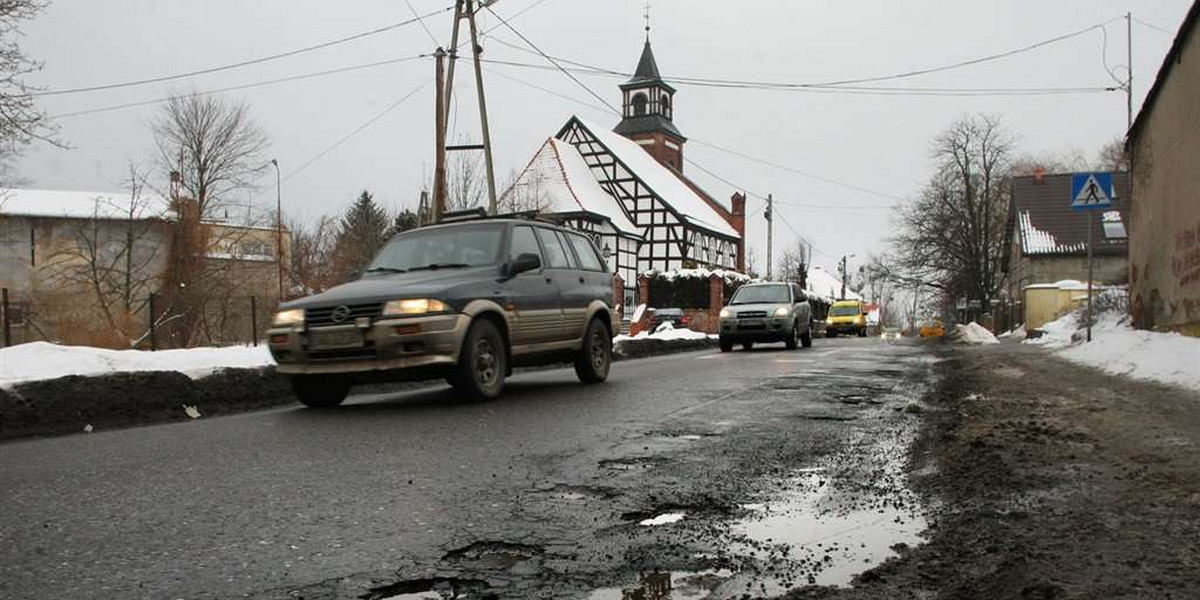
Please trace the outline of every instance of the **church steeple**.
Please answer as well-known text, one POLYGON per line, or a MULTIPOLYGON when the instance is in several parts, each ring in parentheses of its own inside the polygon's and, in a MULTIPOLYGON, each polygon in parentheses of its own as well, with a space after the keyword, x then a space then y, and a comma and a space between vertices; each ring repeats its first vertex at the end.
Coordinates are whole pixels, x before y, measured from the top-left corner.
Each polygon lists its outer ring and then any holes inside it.
POLYGON ((676 90, 662 79, 649 39, 649 25, 647 20, 647 37, 638 63, 632 78, 620 86, 623 96, 623 118, 614 131, 635 141, 661 162, 682 172, 682 146, 686 139, 673 123, 674 97, 676 90))

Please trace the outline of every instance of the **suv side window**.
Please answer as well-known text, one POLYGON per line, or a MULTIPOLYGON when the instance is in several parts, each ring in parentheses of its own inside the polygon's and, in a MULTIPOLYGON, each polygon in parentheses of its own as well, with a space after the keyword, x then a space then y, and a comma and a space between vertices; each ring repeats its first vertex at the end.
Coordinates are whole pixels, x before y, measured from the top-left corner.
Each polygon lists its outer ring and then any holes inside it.
POLYGON ((527 253, 542 257, 537 239, 531 226, 515 226, 512 230, 509 255, 510 260, 515 259, 521 255, 527 253))
POLYGON ((606 271, 605 266, 598 256, 589 240, 585 237, 579 234, 571 233, 567 233, 566 237, 575 250, 583 269, 595 271, 606 271))
POLYGON ((579 261, 572 250, 568 241, 565 233, 561 231, 556 231, 556 236, 560 242, 560 246, 564 249, 565 256, 572 269, 579 269, 580 267, 579 261))
POLYGON ((568 260, 566 252, 554 231, 544 228, 536 228, 539 237, 545 249, 546 268, 570 268, 570 264, 568 260))

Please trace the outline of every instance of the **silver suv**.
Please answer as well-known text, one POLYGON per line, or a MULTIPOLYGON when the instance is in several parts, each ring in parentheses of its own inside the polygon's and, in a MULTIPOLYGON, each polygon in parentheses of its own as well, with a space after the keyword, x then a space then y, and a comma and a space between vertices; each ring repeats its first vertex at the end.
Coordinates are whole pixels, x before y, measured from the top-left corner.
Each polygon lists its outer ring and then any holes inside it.
POLYGON ((605 261, 590 239, 578 232, 545 223, 513 219, 493 219, 426 227, 396 235, 357 280, 315 295, 281 304, 268 333, 269 347, 281 373, 287 375, 300 402, 311 407, 333 407, 344 401, 352 383, 375 380, 402 380, 444 377, 461 393, 471 399, 497 398, 514 366, 573 362, 578 378, 587 383, 604 382, 609 372, 614 314, 612 280, 605 261))
POLYGON ((810 347, 812 343, 811 307, 799 285, 794 283, 761 283, 744 285, 737 290, 726 307, 721 310, 719 316, 719 344, 722 352, 730 352, 735 344, 740 344, 748 351, 756 342, 784 342, 789 350, 801 346, 810 347))

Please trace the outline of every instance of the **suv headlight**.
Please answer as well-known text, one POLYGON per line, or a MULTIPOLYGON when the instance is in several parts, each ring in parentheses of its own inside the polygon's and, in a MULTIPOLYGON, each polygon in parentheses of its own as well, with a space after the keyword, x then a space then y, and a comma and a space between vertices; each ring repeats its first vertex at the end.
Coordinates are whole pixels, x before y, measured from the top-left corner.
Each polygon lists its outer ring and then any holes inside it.
POLYGON ((827 317, 825 321, 827 325, 831 325, 835 322, 834 321, 833 317, 827 317))
POLYGON ((279 326, 300 325, 304 323, 305 319, 305 314, 303 309, 291 309, 276 312, 273 317, 272 322, 272 326, 279 326))
POLYGON ((719 313, 719 318, 732 318, 732 311, 727 307, 721 309, 719 313))
POLYGON ((445 303, 439 300, 433 299, 405 299, 389 301, 385 305, 382 314, 384 316, 404 316, 419 315, 445 312, 449 311, 449 306, 445 303))
POLYGON ((776 318, 784 318, 788 316, 789 312, 788 308, 784 307, 778 307, 774 312, 773 316, 776 318))

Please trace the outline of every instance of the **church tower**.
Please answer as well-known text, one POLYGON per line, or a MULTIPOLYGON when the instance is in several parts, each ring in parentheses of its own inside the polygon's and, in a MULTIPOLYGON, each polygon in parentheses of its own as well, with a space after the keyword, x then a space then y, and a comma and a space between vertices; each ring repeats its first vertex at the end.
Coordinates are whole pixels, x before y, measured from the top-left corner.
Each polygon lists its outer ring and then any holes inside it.
POLYGON ((613 131, 636 142, 661 163, 681 172, 683 168, 683 145, 687 140, 672 122, 674 104, 673 97, 676 90, 661 78, 647 33, 647 38, 634 75, 630 80, 620 86, 623 96, 623 118, 613 131))

